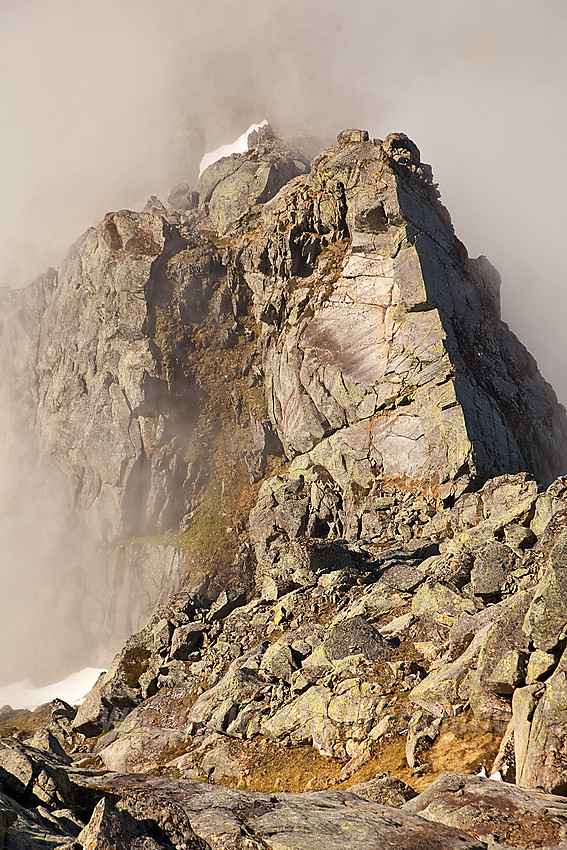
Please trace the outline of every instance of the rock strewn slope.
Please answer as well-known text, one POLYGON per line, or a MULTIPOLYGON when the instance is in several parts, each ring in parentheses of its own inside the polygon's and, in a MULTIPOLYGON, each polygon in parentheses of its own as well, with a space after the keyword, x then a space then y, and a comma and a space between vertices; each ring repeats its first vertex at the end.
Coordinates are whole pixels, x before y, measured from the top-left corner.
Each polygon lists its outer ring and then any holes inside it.
MULTIPOLYGON (((253 151, 221 163, 202 176, 200 203, 181 213, 152 201, 144 213, 115 213, 78 242, 64 269, 25 295, 36 313, 23 304, 5 323, 4 344, 10 346, 15 327, 27 333, 26 357, 38 376, 28 403, 39 454, 73 484, 69 512, 94 541, 122 543, 81 561, 93 584, 113 572, 110 613, 95 628, 110 629, 132 604, 147 609, 185 579, 185 589, 156 610, 144 629, 130 638, 65 730, 49 727, 61 745, 114 771, 162 772, 175 790, 174 776, 240 784, 250 790, 321 788, 361 781, 386 769, 422 788, 444 768, 491 766, 528 787, 560 792, 567 786, 562 744, 567 611, 563 603, 565 479, 567 443, 565 413, 524 348, 499 320, 497 275, 484 260, 472 261, 457 239, 416 146, 400 133, 372 142, 363 131, 345 131, 305 174, 305 163, 275 139, 261 138, 253 151), (290 463, 270 475, 282 447, 290 463), (124 534, 159 536, 123 541, 124 534), (256 505, 245 520, 262 476, 256 505)), ((235 846, 308 846, 314 832, 288 837, 274 809, 269 830, 246 821, 235 846)), ((143 836, 134 807, 119 815, 104 803, 93 814, 92 830, 124 828, 132 840, 176 841, 155 832, 143 836)), ((371 829, 394 841, 396 822, 373 809, 371 829)), ((435 846, 442 833, 426 838, 400 838, 396 846, 435 846)), ((284 816, 302 819, 314 798, 300 798, 284 816)), ((335 844, 338 814, 323 827, 335 844)), ((153 780, 118 780, 148 789, 153 780)), ((16 363, 11 380, 18 386, 23 366, 16 363)), ((562 838, 545 828, 537 840, 562 838)))

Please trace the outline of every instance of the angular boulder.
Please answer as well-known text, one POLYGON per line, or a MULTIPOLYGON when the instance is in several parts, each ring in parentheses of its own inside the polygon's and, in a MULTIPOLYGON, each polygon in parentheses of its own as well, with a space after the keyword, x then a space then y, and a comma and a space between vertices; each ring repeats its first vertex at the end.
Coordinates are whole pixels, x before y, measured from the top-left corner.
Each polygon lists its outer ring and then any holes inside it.
POLYGON ((508 784, 465 774, 445 772, 441 774, 425 791, 404 805, 403 810, 423 817, 433 822, 460 829, 482 842, 510 847, 563 847, 567 839, 567 802, 561 798, 535 791, 527 791, 508 784))

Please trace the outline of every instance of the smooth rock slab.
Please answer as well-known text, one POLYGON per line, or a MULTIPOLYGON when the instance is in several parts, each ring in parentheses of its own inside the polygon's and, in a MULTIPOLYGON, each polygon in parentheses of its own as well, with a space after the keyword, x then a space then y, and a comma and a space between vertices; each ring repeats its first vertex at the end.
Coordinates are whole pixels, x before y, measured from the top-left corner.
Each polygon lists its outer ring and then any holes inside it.
POLYGON ((115 775, 104 776, 104 787, 120 794, 141 790, 153 791, 165 807, 175 803, 181 806, 190 820, 193 830, 218 850, 339 850, 458 850, 483 850, 484 845, 459 830, 429 822, 413 814, 365 800, 350 792, 329 791, 298 794, 274 794, 248 793, 198 782, 132 775, 115 775))

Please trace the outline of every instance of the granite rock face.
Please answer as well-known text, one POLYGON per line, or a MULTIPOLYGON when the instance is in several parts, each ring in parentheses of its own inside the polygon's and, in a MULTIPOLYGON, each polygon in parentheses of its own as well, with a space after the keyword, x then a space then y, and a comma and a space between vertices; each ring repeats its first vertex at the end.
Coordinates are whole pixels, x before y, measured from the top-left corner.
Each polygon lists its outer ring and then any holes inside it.
MULTIPOLYGON (((198 349, 205 344, 198 333, 223 334, 212 316, 214 299, 225 286, 231 320, 239 309, 238 283, 228 287, 220 253, 208 237, 188 229, 184 215, 153 204, 148 211, 110 213, 98 227, 92 228, 73 246, 62 268, 37 280, 29 290, 6 295, 0 346, 8 365, 2 384, 7 517, 17 510, 14 523, 7 524, 7 551, 31 563, 26 581, 36 580, 53 605, 47 613, 39 612, 29 628, 43 631, 34 665, 40 670, 56 656, 67 666, 108 660, 109 651, 118 647, 187 577, 186 553, 179 538, 191 524, 210 478, 206 442, 218 438, 218 419, 203 439, 208 400, 219 388, 209 388, 198 349), (53 624, 60 621, 62 626, 53 638, 53 624), (27 513, 18 507, 24 497, 27 513)), ((254 450, 253 439, 244 433, 237 451, 254 450)), ((228 375, 210 366, 213 383, 228 381, 228 375)), ((201 573, 194 586, 205 590, 210 581, 201 573)))
MULTIPOLYGON (((192 557, 181 535, 196 522, 208 484, 226 490, 221 461, 215 470, 205 468, 216 447, 201 435, 225 429, 216 449, 246 466, 254 482, 266 474, 266 457, 283 449, 292 463, 284 476, 266 478, 251 518, 251 536, 259 561, 279 559, 281 546, 303 534, 317 538, 376 539, 414 536, 438 509, 437 500, 452 499, 495 475, 524 471, 546 485, 565 468, 566 416, 527 352, 499 319, 498 276, 485 259, 471 260, 454 235, 448 214, 416 146, 401 133, 371 141, 364 131, 347 130, 309 166, 304 156, 263 127, 246 153, 219 160, 204 172, 190 205, 171 196, 169 210, 152 197, 143 213, 113 212, 76 242, 60 270, 50 272, 23 293, 3 293, 2 351, 8 363, 2 393, 19 399, 17 419, 8 414, 8 452, 22 452, 21 434, 26 434, 26 481, 37 480, 51 496, 54 518, 47 526, 51 595, 88 647, 104 632, 107 646, 117 645, 184 581, 192 557), (418 504, 401 523, 392 522, 387 499, 410 491, 418 504), (216 346, 234 352, 231 367, 210 357, 216 346), (224 408, 212 411, 211 400, 225 393, 224 408), (204 363, 198 346, 208 344, 209 362, 204 363), (210 231, 224 238, 222 248, 209 238, 210 231)), ((488 594, 499 590, 495 578, 481 579, 479 560, 472 580, 488 594)), ((44 499, 36 499, 36 524, 40 526, 44 499)))
POLYGON ((421 164, 417 148, 402 134, 392 134, 383 143, 350 131, 314 161, 310 175, 294 179, 264 209, 261 226, 242 251, 242 262, 257 305, 256 314, 266 325, 263 357, 269 410, 291 463, 286 479, 291 499, 274 479, 265 482, 252 522, 252 532, 260 558, 278 526, 288 532, 373 537, 384 531, 379 511, 387 483, 447 499, 502 473, 528 471, 545 484, 565 469, 565 414, 528 353, 499 318, 498 275, 485 259, 471 260, 453 232, 448 214, 441 204, 428 166, 421 164))
POLYGON ((5 437, 3 470, 20 472, 12 491, 35 490, 34 511, 14 537, 37 539, 36 589, 49 585, 53 608, 31 628, 39 664, 54 648, 45 625, 61 616, 66 624, 55 639, 74 653, 122 647, 78 710, 38 731, 26 744, 11 742, 0 749, 6 832, 16 817, 24 830, 59 828, 69 846, 192 846, 302 848, 316 846, 483 847, 491 838, 477 823, 507 813, 492 835, 503 841, 510 818, 539 817, 533 840, 555 845, 564 838, 562 818, 531 790, 565 794, 566 665, 565 546, 567 508, 567 418, 532 358, 499 318, 498 275, 485 259, 468 258, 416 146, 402 133, 371 141, 363 130, 348 130, 311 163, 265 128, 245 154, 221 160, 202 173, 198 188, 176 186, 167 207, 152 197, 143 212, 113 212, 74 245, 64 265, 20 293, 2 292, 0 347, 7 365, 0 385, 5 437), (415 805, 426 819, 380 806, 384 788, 400 804, 445 769, 478 771, 479 761, 529 789, 513 798, 503 786, 449 777, 415 805), (98 784, 92 766, 119 773, 98 784), (451 795, 469 799, 465 812, 455 813, 451 795), (218 782, 239 784, 239 791, 213 787, 218 782))

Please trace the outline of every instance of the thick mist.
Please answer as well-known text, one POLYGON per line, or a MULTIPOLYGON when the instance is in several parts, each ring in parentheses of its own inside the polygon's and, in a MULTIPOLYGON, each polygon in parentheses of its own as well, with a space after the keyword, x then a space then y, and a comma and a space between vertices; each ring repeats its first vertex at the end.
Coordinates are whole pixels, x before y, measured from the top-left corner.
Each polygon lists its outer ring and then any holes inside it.
POLYGON ((86 0, 26 0, 0 9, 0 102, 2 106, 1 161, 3 165, 3 201, 1 215, 0 281, 20 285, 48 264, 56 264, 71 241, 110 209, 140 205, 149 193, 165 195, 173 182, 193 177, 201 154, 233 139, 251 123, 266 117, 280 130, 332 139, 344 126, 363 126, 377 137, 398 129, 412 136, 433 168, 458 233, 472 254, 486 253, 503 275, 504 316, 526 342, 562 398, 566 400, 565 357, 561 350, 561 318, 566 299, 558 250, 563 236, 563 197, 567 188, 567 171, 560 156, 567 143, 567 117, 565 104, 567 9, 561 0, 400 0, 395 5, 378 0, 248 0, 237 4, 224 0, 203 4, 186 0, 102 0, 94 5, 86 0))
MULTIPOLYGON (((21 287, 49 265, 57 265, 73 240, 109 210, 142 206, 150 193, 166 198, 170 187, 181 180, 195 181, 202 154, 236 138, 252 123, 267 118, 279 132, 329 142, 346 126, 362 127, 380 139, 393 130, 412 136, 433 169, 458 234, 473 256, 485 253, 502 274, 503 316, 533 354, 562 401, 567 401, 567 357, 562 341, 567 296, 562 259, 567 173, 562 154, 567 147, 566 60, 567 8, 562 0, 397 0, 396 4, 373 0, 241 0, 211 0, 206 4, 190 0, 49 0, 24 0, 0 5, 0 77, 2 193, 0 212, 0 286, 21 287)), ((12 631, 25 629, 54 593, 42 577, 41 556, 51 538, 46 530, 62 522, 57 496, 39 495, 32 483, 34 535, 23 503, 13 501, 14 479, 25 480, 26 451, 15 456, 0 432, 0 456, 11 459, 2 469, 0 533, 3 597, 17 600, 0 633, 3 644, 12 631)))

